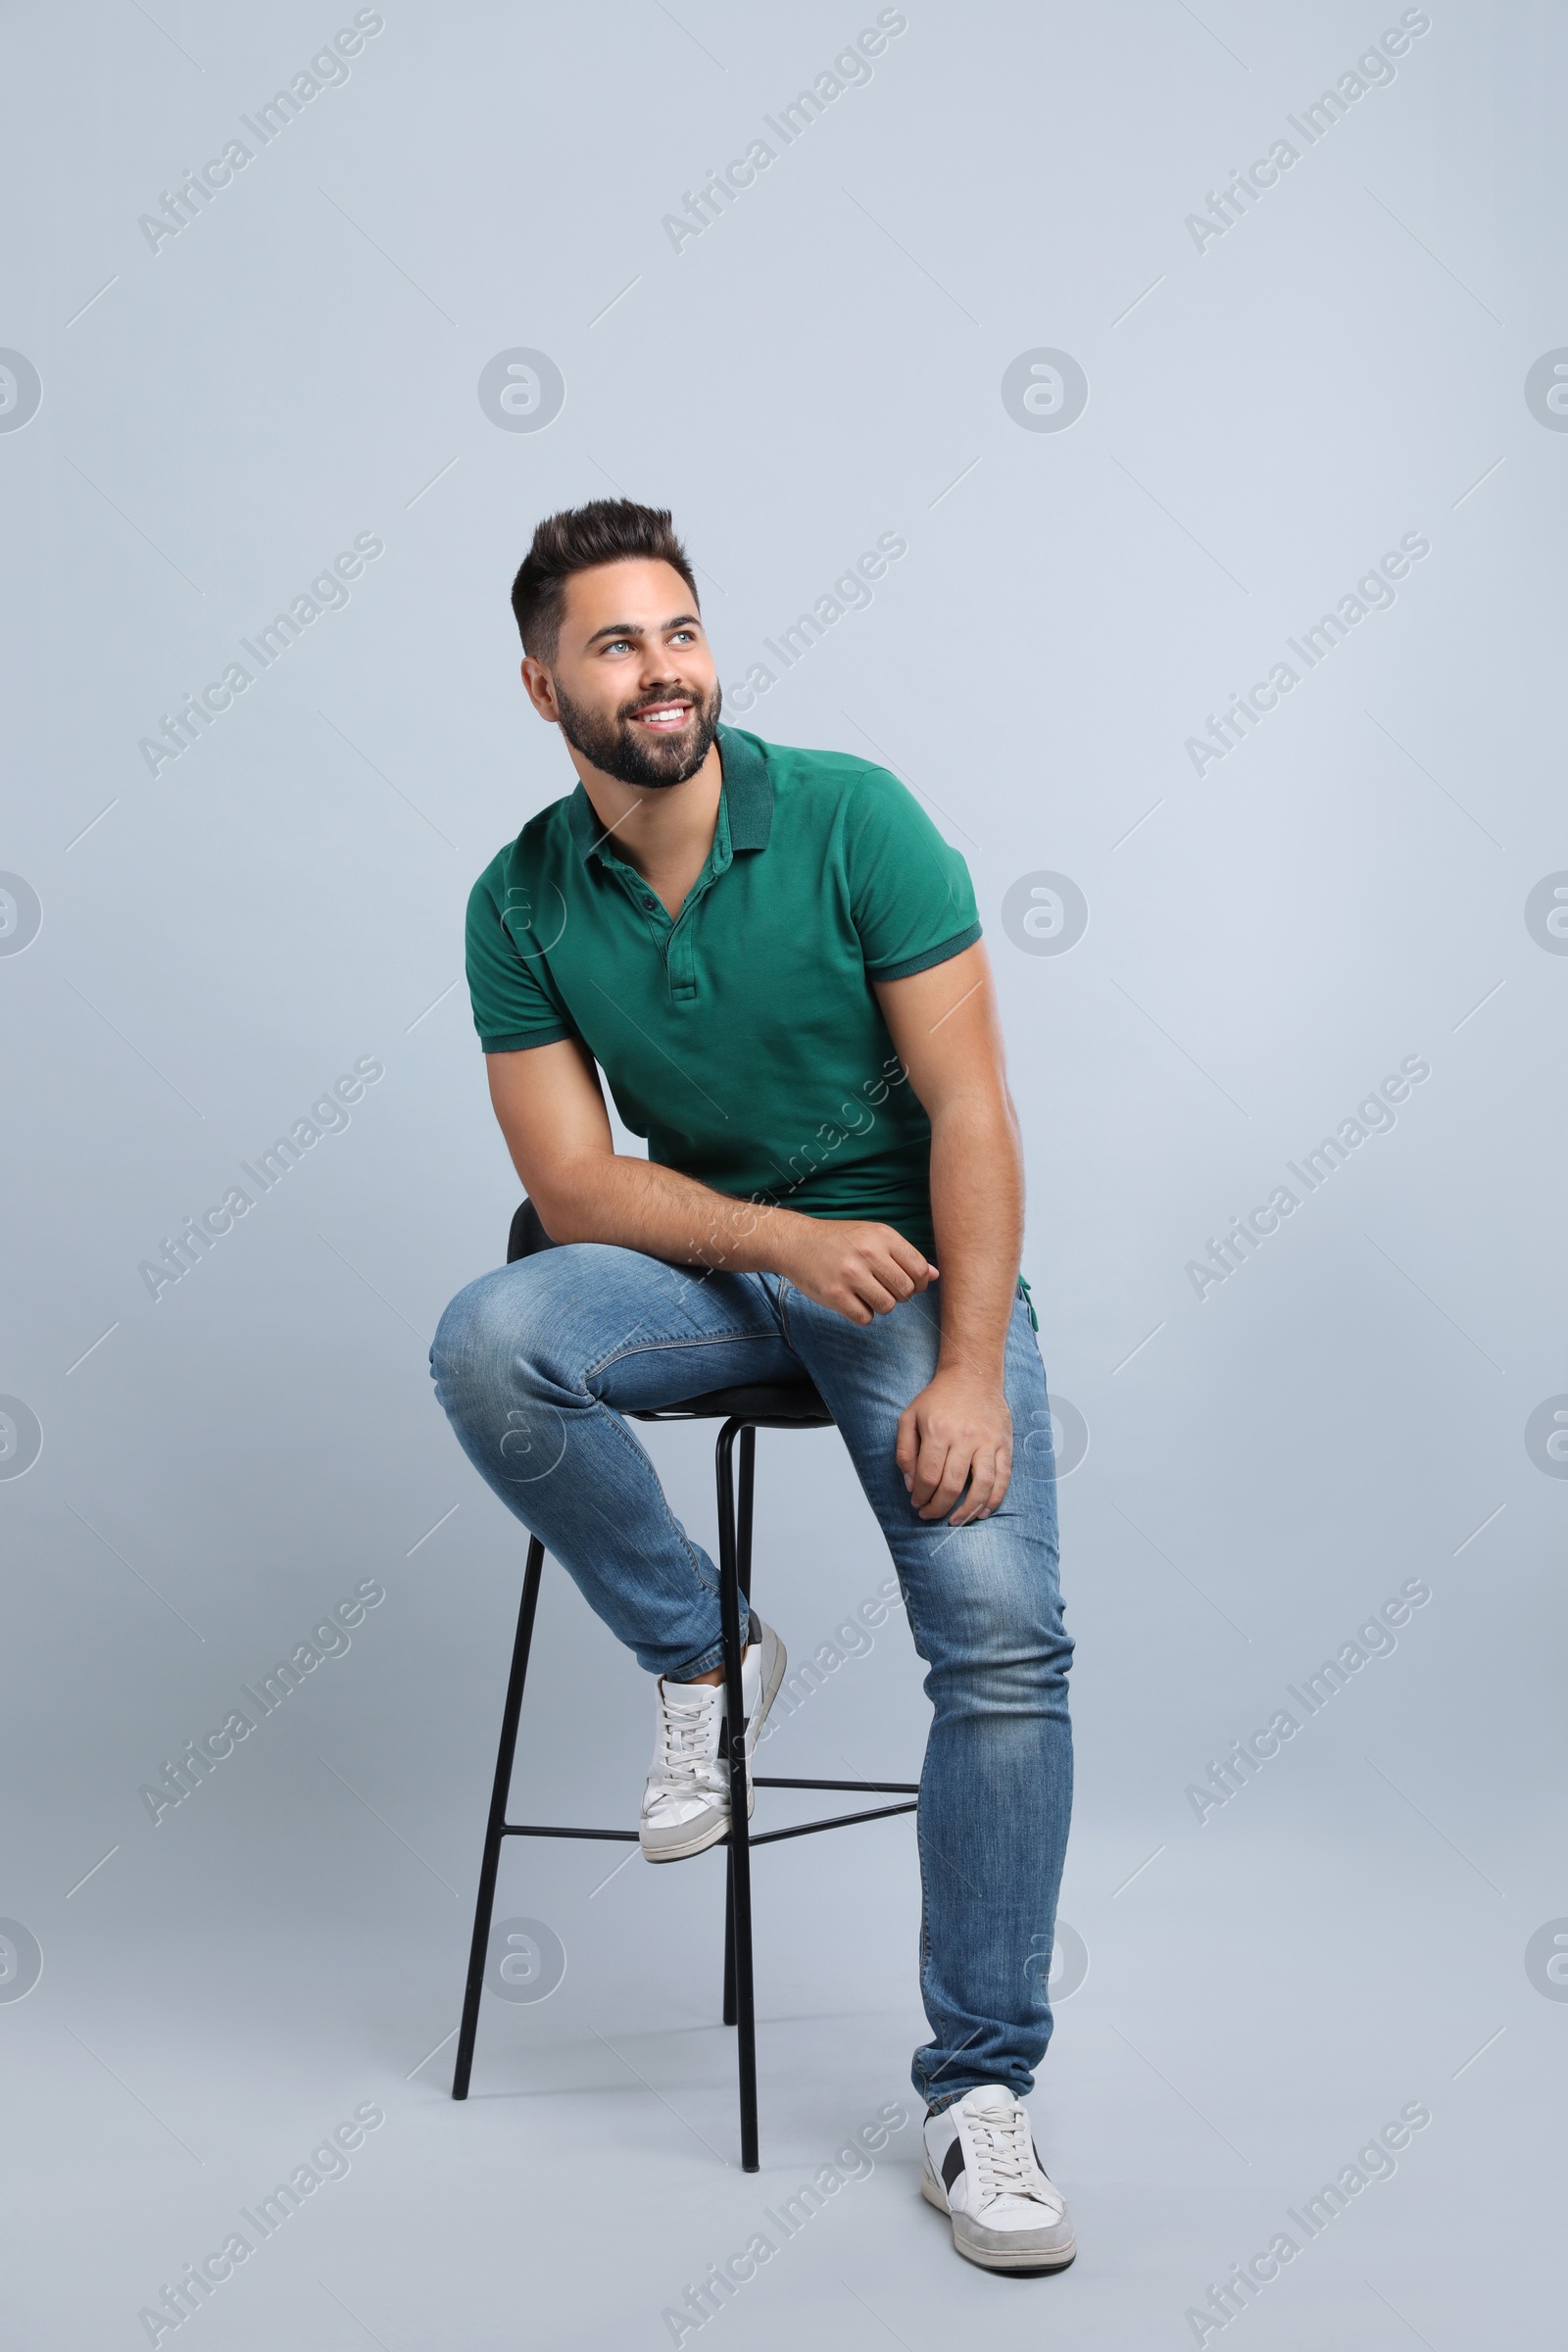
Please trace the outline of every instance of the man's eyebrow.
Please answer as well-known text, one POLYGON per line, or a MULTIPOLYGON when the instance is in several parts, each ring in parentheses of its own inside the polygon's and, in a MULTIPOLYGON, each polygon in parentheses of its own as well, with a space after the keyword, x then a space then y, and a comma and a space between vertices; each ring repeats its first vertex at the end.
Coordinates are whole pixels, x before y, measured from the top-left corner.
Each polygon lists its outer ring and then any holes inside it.
MULTIPOLYGON (((636 624, 618 623, 608 625, 593 633, 587 641, 590 646, 603 639, 639 638, 646 633, 636 624)), ((676 628, 695 624, 700 626, 700 615, 693 613, 682 613, 660 624, 660 634, 666 633, 676 628)))

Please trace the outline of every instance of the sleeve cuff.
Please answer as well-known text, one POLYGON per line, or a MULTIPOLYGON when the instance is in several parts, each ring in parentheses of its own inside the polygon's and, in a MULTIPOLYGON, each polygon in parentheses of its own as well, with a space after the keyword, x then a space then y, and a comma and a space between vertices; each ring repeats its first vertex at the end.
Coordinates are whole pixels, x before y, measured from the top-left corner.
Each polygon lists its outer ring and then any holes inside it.
POLYGON ((979 941, 982 935, 982 926, 978 920, 971 926, 941 944, 919 955, 892 965, 866 967, 867 980, 890 982, 913 976, 953 958, 979 941))
POLYGON ((480 1036, 479 1043, 485 1054, 526 1051, 572 1037, 576 1033, 563 1024, 519 1034, 493 1036, 480 1036))

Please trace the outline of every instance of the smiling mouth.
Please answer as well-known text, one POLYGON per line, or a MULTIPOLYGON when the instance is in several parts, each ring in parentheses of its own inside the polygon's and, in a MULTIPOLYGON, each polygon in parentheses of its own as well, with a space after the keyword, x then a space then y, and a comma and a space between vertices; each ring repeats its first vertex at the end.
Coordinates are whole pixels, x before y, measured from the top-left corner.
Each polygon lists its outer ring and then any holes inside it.
POLYGON ((636 722, 657 732, 675 732, 684 726, 693 714, 694 706, 690 703, 682 701, 659 703, 645 707, 631 714, 636 722))

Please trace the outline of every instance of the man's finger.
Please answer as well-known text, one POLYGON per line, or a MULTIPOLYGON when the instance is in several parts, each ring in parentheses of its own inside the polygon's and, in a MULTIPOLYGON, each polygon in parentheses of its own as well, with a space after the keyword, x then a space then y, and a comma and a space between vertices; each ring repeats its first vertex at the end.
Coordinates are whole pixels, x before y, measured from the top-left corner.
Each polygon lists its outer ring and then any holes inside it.
POLYGON ((949 1451, 942 1478, 922 1515, 933 1518, 949 1515, 962 1496, 970 1468, 962 1450, 955 1448, 949 1451))
POLYGON ((964 1446, 948 1445, 940 1476, 931 1486, 920 1515, 930 1518, 944 1515, 952 1510, 962 1494, 969 1470, 970 1453, 964 1446))
POLYGON ((881 1255, 875 1263, 873 1276, 900 1303, 914 1294, 919 1286, 914 1276, 889 1251, 881 1255))
POLYGON ((936 1439, 927 1431, 921 1437, 911 1496, 916 1509, 922 1512, 941 1482, 948 1454, 947 1443, 936 1439))
POLYGON ((887 1246, 889 1255, 908 1275, 915 1289, 923 1290, 935 1270, 920 1250, 894 1232, 887 1246))
POLYGON ((878 1313, 888 1312, 897 1302, 869 1271, 860 1265, 847 1267, 832 1287, 824 1290, 822 1301, 850 1321, 862 1326, 871 1322, 878 1313))
POLYGON ((987 1515, 993 1514, 1004 1499, 1010 1486, 1012 1464, 1010 1447, 999 1448, 992 1492, 989 1499, 987 1515))
POLYGON ((911 1486, 917 1462, 918 1441, 914 1409, 910 1405, 900 1415, 896 1446, 896 1464, 907 1487, 911 1486))
POLYGON ((890 1312, 900 1301, 869 1268, 860 1267, 849 1279, 850 1287, 860 1302, 869 1307, 874 1315, 890 1312))
POLYGON ((983 1447, 977 1449, 970 1467, 967 1493, 961 1496, 959 1507, 951 1514, 951 1523, 955 1526, 967 1525, 989 1514, 994 1482, 995 1457, 983 1447))

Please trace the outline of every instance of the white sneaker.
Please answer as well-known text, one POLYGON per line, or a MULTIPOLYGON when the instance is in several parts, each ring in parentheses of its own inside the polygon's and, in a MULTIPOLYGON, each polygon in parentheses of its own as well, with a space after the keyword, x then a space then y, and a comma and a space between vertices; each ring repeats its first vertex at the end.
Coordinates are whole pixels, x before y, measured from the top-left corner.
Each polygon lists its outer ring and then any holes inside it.
MULTIPOLYGON (((642 1802, 639 1837, 642 1852, 653 1863, 695 1856, 729 1834, 729 1757, 720 1740, 726 1713, 724 1684, 675 1683, 661 1677, 656 1690, 656 1744, 642 1802)), ((755 1807, 752 1775, 756 1740, 784 1677, 788 1657, 780 1638, 758 1618, 761 1638, 750 1643, 742 1661, 743 1733, 747 1756, 748 1813, 755 1807)))
POLYGON ((990 2083, 976 2088, 924 2123, 925 2165, 920 2191, 927 2201, 952 2218, 955 2248, 970 2262, 995 2270, 1043 2271, 1064 2268, 1076 2255, 1073 2229, 1061 2194, 1048 2180, 1033 2144, 1027 2111, 1007 2086, 990 2083))

